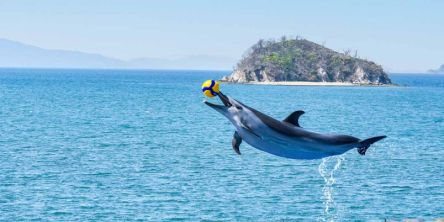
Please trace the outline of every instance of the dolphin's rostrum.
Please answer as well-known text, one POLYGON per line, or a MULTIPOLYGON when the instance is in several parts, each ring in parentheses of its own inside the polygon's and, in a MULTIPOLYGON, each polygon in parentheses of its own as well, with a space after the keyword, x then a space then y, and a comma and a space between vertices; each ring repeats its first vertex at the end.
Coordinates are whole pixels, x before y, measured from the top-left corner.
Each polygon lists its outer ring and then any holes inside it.
POLYGON ((292 113, 283 121, 277 120, 239 102, 232 98, 224 95, 220 92, 218 95, 224 105, 217 105, 205 101, 205 103, 229 119, 236 129, 232 141, 232 147, 237 154, 241 154, 239 147, 243 140, 252 146, 258 149, 278 156, 295 159, 317 159, 335 155, 340 155, 351 149, 356 148, 361 156, 365 154, 370 145, 386 137, 387 136, 379 136, 361 140, 355 137, 346 135, 334 135, 322 134, 311 132, 300 127, 298 119, 305 112, 300 110, 292 113))

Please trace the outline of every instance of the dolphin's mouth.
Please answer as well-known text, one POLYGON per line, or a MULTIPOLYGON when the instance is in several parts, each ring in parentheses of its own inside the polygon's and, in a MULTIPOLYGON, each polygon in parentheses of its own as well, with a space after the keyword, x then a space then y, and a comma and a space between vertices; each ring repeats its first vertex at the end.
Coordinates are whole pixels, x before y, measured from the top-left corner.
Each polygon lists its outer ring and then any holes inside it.
POLYGON ((204 101, 204 103, 213 108, 220 108, 227 107, 227 108, 232 106, 232 105, 229 100, 228 97, 223 94, 224 93, 219 92, 217 95, 220 99, 222 101, 223 105, 214 104, 207 101, 204 101))

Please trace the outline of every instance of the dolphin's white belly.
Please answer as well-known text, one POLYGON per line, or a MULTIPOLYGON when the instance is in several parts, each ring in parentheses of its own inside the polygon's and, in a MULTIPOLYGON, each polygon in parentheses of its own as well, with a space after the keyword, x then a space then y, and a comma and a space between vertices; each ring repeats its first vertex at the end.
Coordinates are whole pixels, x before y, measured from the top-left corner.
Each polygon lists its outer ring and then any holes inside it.
POLYGON ((353 148, 353 145, 348 144, 346 145, 329 145, 320 143, 316 141, 311 141, 307 138, 290 137, 271 130, 267 127, 261 128, 261 130, 255 130, 255 132, 260 132, 260 134, 256 135, 241 127, 237 127, 238 133, 246 143, 258 149, 278 156, 295 159, 318 159, 335 155, 339 155, 353 148))

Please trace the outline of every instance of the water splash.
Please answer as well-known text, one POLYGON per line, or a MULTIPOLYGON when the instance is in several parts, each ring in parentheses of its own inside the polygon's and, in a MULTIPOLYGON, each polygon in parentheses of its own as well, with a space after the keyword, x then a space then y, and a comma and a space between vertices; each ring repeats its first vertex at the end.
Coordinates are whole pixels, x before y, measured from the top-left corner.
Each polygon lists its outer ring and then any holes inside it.
POLYGON ((345 157, 341 155, 342 156, 323 158, 318 168, 319 173, 323 178, 325 183, 322 190, 323 192, 323 205, 324 203, 323 217, 319 221, 326 221, 331 222, 338 218, 338 213, 337 206, 334 200, 333 193, 334 193, 333 186, 337 180, 334 177, 334 173, 339 169, 345 157), (335 163, 329 160, 336 160, 335 163))

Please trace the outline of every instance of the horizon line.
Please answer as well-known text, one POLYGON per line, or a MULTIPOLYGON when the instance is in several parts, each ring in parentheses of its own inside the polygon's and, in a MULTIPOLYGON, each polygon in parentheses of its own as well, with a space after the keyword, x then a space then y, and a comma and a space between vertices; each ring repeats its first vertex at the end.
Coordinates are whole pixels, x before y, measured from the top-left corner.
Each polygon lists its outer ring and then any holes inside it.
MULTIPOLYGON (((183 71, 204 72, 232 72, 235 70, 209 69, 177 69, 173 68, 169 69, 168 68, 164 69, 160 69, 140 68, 135 68, 131 67, 127 68, 90 68, 84 67, 86 68, 76 67, 4 67, 0 66, 0 69, 26 69, 47 70, 89 70, 94 71, 92 70, 107 71, 114 71, 112 70, 119 71, 173 71, 183 71)), ((439 73, 417 72, 387 72, 387 74, 408 74, 408 75, 412 74, 433 75, 444 75, 444 73, 439 73)))

